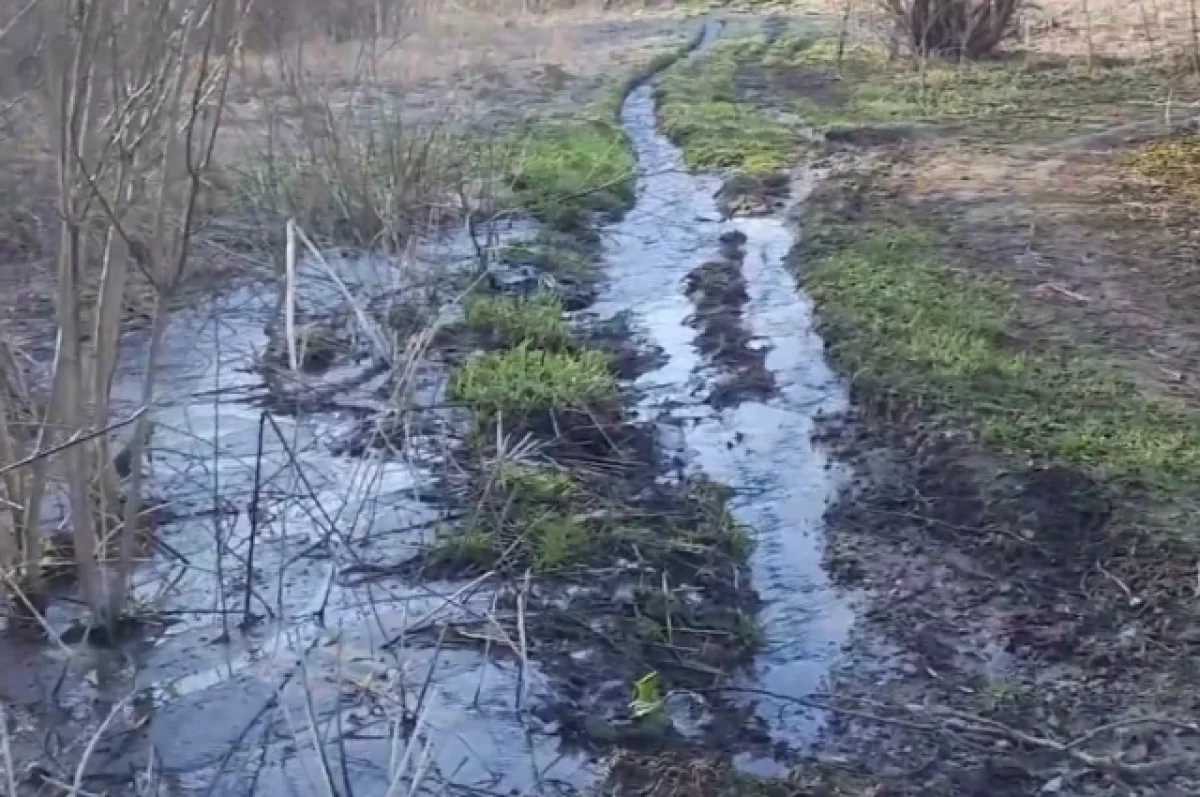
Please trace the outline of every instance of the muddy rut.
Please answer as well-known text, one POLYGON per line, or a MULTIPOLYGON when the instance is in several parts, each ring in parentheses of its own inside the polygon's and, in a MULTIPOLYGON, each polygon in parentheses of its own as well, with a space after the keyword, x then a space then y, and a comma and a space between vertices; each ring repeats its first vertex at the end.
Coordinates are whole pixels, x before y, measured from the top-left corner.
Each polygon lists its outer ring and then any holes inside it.
MULTIPOLYGON (((758 660, 756 686, 786 696, 802 696, 817 690, 853 619, 849 604, 832 588, 822 566, 822 516, 841 484, 836 466, 811 442, 815 417, 844 409, 847 394, 825 363, 822 341, 811 328, 811 305, 797 290, 786 260, 799 235, 786 210, 770 216, 724 219, 717 206, 720 178, 687 173, 679 149, 657 131, 653 85, 643 85, 627 97, 621 119, 638 155, 637 205, 609 234, 606 252, 609 284, 593 310, 601 315, 630 311, 650 340, 664 351, 667 362, 635 383, 644 394, 639 411, 661 423, 683 467, 698 470, 736 490, 735 515, 752 530, 756 544, 751 567, 762 600, 766 648, 758 660), (741 290, 721 290, 721 280, 740 282, 741 290)), ((819 720, 787 703, 766 698, 760 708, 767 721, 794 741, 812 734, 819 720)), ((792 187, 792 202, 802 201, 812 175, 800 174, 792 187)), ((710 25, 705 44, 717 36, 717 25, 710 25)), ((703 45, 691 57, 702 57, 703 45)))

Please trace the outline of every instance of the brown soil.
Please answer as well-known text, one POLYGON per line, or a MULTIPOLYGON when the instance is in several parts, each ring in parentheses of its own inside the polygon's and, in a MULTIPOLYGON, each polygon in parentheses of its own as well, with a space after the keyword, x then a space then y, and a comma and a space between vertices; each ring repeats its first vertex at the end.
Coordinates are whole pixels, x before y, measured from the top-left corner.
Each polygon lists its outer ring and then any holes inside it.
POLYGON ((1146 144, 1143 137, 1100 143, 1091 138, 1074 146, 1018 147, 991 153, 941 146, 911 146, 890 151, 872 172, 873 201, 886 204, 901 217, 928 219, 945 231, 956 258, 984 274, 1002 277, 1020 289, 1023 322, 1040 336, 1061 338, 1100 347, 1158 390, 1193 401, 1199 398, 1194 375, 1200 356, 1200 275, 1197 271, 1197 241, 1189 209, 1174 198, 1157 193, 1133 176, 1124 162, 1146 144))
POLYGON ((765 400, 778 392, 774 377, 766 366, 767 349, 755 345, 755 340, 744 319, 744 307, 749 299, 742 270, 744 234, 734 232, 723 235, 720 244, 720 258, 703 263, 691 272, 686 280, 685 291, 697 309, 688 321, 697 331, 696 343, 700 353, 708 357, 717 371, 717 376, 706 400, 717 409, 734 406, 746 400, 765 400))

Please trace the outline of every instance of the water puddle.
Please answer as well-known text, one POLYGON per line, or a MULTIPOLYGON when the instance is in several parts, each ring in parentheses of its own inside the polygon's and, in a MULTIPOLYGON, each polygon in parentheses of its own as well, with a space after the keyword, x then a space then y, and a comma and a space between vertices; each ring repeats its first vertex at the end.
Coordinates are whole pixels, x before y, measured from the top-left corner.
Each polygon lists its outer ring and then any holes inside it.
MULTIPOLYGON (((163 618, 164 631, 116 651, 78 645, 70 657, 39 648, 6 652, 5 671, 22 673, 22 686, 6 695, 11 701, 57 706, 85 730, 115 706, 136 707, 146 732, 93 754, 92 775, 117 781, 134 776, 151 749, 167 794, 324 794, 319 751, 336 746, 338 788, 381 795, 394 778, 397 753, 419 719, 422 747, 409 763, 429 780, 473 789, 524 790, 544 781, 583 786, 593 775, 580 759, 561 757, 555 736, 538 732, 530 712, 549 696, 537 673, 469 651, 441 648, 428 630, 449 619, 487 629, 491 594, 474 583, 408 583, 385 575, 428 545, 445 511, 430 499, 443 458, 436 434, 412 431, 395 457, 337 455, 329 443, 354 434, 391 401, 386 370, 368 356, 352 356, 318 376, 262 368, 279 302, 274 287, 250 284, 173 316, 162 356, 146 494, 168 500, 172 519, 158 530, 162 547, 136 577, 135 598, 163 618)), ((352 315, 344 294, 386 319, 389 296, 412 301, 432 274, 474 268, 474 245, 464 236, 432 244, 403 266, 369 258, 330 258, 337 282, 312 262, 301 268, 297 314, 306 319, 352 315)), ((114 388, 115 414, 137 407, 146 342, 132 338, 114 388)), ((436 422, 445 367, 430 362, 415 376, 416 403, 436 422)), ((63 604, 48 619, 62 631, 76 619, 70 604, 63 604)))

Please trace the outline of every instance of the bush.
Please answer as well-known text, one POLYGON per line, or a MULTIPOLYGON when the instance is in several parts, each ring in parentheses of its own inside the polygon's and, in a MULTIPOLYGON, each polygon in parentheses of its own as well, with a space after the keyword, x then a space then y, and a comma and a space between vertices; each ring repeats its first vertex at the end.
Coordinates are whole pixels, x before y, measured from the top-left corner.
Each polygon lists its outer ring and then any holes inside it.
POLYGON ((991 55, 1013 30, 1023 0, 880 0, 884 12, 894 27, 899 38, 921 56, 937 55, 976 59, 991 55))

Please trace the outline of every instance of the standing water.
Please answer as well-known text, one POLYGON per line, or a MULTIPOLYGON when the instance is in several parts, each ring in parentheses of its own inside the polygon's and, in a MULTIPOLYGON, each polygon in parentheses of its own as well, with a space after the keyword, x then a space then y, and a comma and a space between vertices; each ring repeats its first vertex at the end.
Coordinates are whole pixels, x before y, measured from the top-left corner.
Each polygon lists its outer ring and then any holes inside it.
MULTIPOLYGON (((815 416, 844 409, 847 395, 825 363, 822 341, 813 329, 811 301, 798 292, 784 261, 797 240, 785 217, 775 216, 721 220, 715 197, 722 182, 716 177, 686 173, 681 151, 657 131, 653 90, 646 84, 629 94, 620 117, 637 155, 637 205, 610 233, 606 254, 609 284, 595 308, 601 315, 627 311, 638 319, 650 341, 663 349, 665 364, 639 378, 641 413, 683 431, 679 452, 689 467, 735 489, 734 515, 751 530, 757 543, 751 569, 762 600, 766 647, 758 661, 755 688, 782 698, 761 697, 758 709, 769 725, 788 742, 812 739, 818 722, 786 698, 808 696, 818 689, 853 620, 849 605, 832 588, 822 567, 822 517, 840 485, 839 472, 811 441, 815 416), (738 240, 744 234, 741 268, 748 296, 742 310, 754 351, 765 352, 764 364, 777 389, 768 400, 747 400, 719 411, 702 399, 720 375, 700 352, 685 283, 693 270, 718 256, 719 240, 738 240)), ((807 188, 802 177, 792 185, 793 201, 801 201, 807 188)), ((695 58, 716 33, 711 23, 695 58)))

